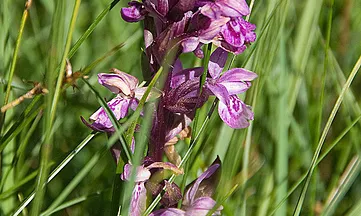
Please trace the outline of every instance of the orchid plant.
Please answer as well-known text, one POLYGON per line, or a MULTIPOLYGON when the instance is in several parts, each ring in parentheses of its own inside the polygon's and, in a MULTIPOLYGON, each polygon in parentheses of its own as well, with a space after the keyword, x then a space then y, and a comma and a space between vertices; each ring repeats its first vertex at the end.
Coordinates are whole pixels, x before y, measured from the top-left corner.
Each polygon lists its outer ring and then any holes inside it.
MULTIPOLYGON (((182 174, 182 170, 172 158, 168 158, 169 162, 162 162, 164 152, 168 143, 191 124, 197 109, 203 106, 210 96, 214 96, 219 99, 218 112, 221 119, 232 128, 239 129, 248 127, 254 116, 250 106, 246 105, 237 95, 249 90, 252 81, 258 76, 254 73, 242 68, 234 68, 223 72, 229 52, 237 55, 242 53, 250 43, 255 41, 255 25, 245 21, 243 17, 250 14, 250 10, 245 0, 143 0, 142 2, 134 1, 129 2, 129 7, 121 9, 121 17, 128 22, 134 22, 143 21, 144 27, 145 53, 146 65, 143 69, 143 74, 155 75, 162 65, 167 64, 169 69, 162 89, 152 88, 150 96, 159 100, 154 105, 152 125, 149 141, 148 151, 141 164, 136 170, 136 183, 131 200, 130 215, 136 216, 143 214, 147 206, 147 199, 151 199, 160 193, 161 189, 165 187, 166 191, 161 201, 161 208, 150 214, 155 216, 188 215, 205 215, 217 204, 212 197, 213 193, 199 193, 199 185, 213 175, 220 166, 220 162, 215 163, 194 182, 186 192, 183 198, 177 185, 159 177, 157 173, 167 170, 177 175, 182 174), (217 47, 210 57, 207 71, 202 67, 184 69, 179 57, 184 53, 193 52, 196 57, 203 58, 204 54, 201 47, 205 44, 213 44, 217 47), (181 209, 176 208, 177 203, 183 199, 181 209), (202 83, 202 76, 207 78, 202 83)), ((140 87, 138 79, 131 75, 113 68, 110 73, 99 73, 98 78, 99 83, 117 95, 107 103, 117 120, 124 118, 129 114, 129 110, 135 110, 147 87, 140 87)), ((82 120, 88 127, 95 131, 114 133, 114 128, 104 109, 100 108, 90 117, 91 123, 82 120)), ((123 181, 129 180, 131 164, 126 164, 122 176, 123 181)), ((212 214, 220 216, 221 206, 212 214)), ((119 160, 120 150, 114 154, 115 160, 119 160)))

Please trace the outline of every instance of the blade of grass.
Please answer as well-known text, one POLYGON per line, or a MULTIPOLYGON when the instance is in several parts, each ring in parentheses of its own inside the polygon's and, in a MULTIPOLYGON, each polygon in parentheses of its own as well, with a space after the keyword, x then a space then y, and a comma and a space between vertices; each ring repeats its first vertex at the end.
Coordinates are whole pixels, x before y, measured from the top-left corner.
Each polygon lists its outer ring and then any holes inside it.
POLYGON ((347 214, 347 216, 359 216, 359 214, 361 211, 361 199, 357 201, 357 202, 347 214))
MULTIPOLYGON (((31 103, 29 105, 20 116, 19 118, 6 133, 0 140, 1 145, 0 146, 0 152, 2 152, 2 151, 6 146, 16 135, 20 133, 24 126, 30 123, 32 119, 29 119, 33 117, 36 112, 37 111, 33 111, 31 114, 31 111, 35 105, 36 105, 40 98, 40 96, 37 96, 37 97, 33 99, 31 103)), ((37 108, 38 111, 41 111, 39 110, 41 109, 37 108)))
MULTIPOLYGON (((36 187, 36 194, 32 208, 31 215, 39 215, 42 207, 43 199, 45 192, 44 186, 46 181, 48 177, 49 170, 47 165, 50 159, 52 150, 52 135, 51 131, 53 123, 54 122, 60 95, 64 74, 66 63, 66 59, 68 55, 71 45, 72 37, 75 26, 76 21, 80 6, 81 0, 75 0, 74 6, 70 23, 68 30, 67 39, 66 38, 65 49, 61 61, 60 68, 57 80, 54 94, 52 98, 50 109, 50 113, 46 117, 46 136, 45 141, 42 145, 41 151, 40 170, 37 180, 36 187)), ((50 91, 50 95, 52 95, 52 91, 50 91)))
MULTIPOLYGON (((38 125, 43 115, 43 112, 40 112, 32 124, 25 137, 22 141, 16 152, 16 155, 14 163, 14 168, 16 165, 19 169, 24 166, 25 156, 26 158, 25 151, 30 139, 38 125)), ((19 173, 17 173, 17 177, 20 178, 19 173)))
POLYGON ((39 215, 42 216, 46 216, 51 215, 57 212, 65 209, 78 204, 85 201, 89 200, 89 198, 93 198, 98 196, 105 192, 104 191, 101 191, 88 195, 81 196, 63 203, 53 210, 52 211, 45 214, 45 212, 43 212, 39 215))
MULTIPOLYGON (((206 48, 206 51, 204 56, 203 65, 203 74, 202 72, 199 88, 200 89, 199 94, 200 95, 202 94, 204 83, 205 83, 208 72, 208 66, 211 54, 212 47, 212 43, 209 43, 206 48)), ((200 112, 201 108, 196 109, 196 113, 193 122, 193 131, 196 135, 198 129, 197 126, 199 119, 200 112)))
MULTIPOLYGON (((288 163, 289 147, 289 142, 288 140, 289 136, 288 132, 289 128, 289 116, 287 102, 288 76, 287 61, 286 34, 285 25, 286 17, 288 13, 288 9, 289 1, 286 1, 282 6, 281 10, 284 11, 281 18, 280 34, 279 47, 280 67, 281 69, 279 73, 278 80, 278 88, 279 90, 277 95, 279 95, 277 102, 277 116, 276 131, 277 137, 275 155, 275 184, 279 185, 278 189, 276 193, 276 204, 287 194, 288 184, 287 180, 289 167, 288 163)), ((286 205, 281 206, 276 213, 276 215, 283 216, 287 216, 287 203, 286 205)))
MULTIPOLYGON (((23 128, 27 126, 39 114, 43 108, 41 107, 38 108, 38 109, 34 111, 31 115, 27 116, 25 121, 23 121, 21 125, 18 127, 16 129, 3 143, 5 147, 14 137, 15 137, 21 132, 23 128)), ((13 171, 14 166, 11 166, 5 173, 1 181, 0 188, 1 189, 3 189, 3 187, 8 178, 11 171, 13 171)), ((12 161, 14 162, 14 158, 12 158, 12 161)), ((4 156, 5 154, 5 149, 4 151, 4 156)))
MULTIPOLYGON (((337 137, 334 141, 322 154, 319 158, 316 165, 318 165, 329 153, 340 141, 355 125, 357 123, 361 120, 361 115, 360 115, 337 137)), ((309 172, 307 172, 302 175, 302 176, 290 189, 285 197, 278 203, 277 204, 275 208, 271 210, 269 215, 273 215, 276 211, 288 198, 301 184, 306 178, 308 173, 309 172)))
MULTIPOLYGON (((60 171, 80 152, 88 143, 91 140, 96 136, 96 133, 91 133, 69 154, 68 155, 56 168, 52 171, 47 180, 46 183, 48 183, 55 178, 60 171)), ((20 214, 34 198, 35 194, 35 191, 33 191, 22 203, 17 209, 14 213, 13 216, 16 216, 20 214)))
POLYGON ((336 188, 335 188, 334 192, 330 195, 324 207, 323 211, 321 215, 324 216, 333 215, 338 205, 352 185, 356 179, 356 177, 360 174, 361 168, 361 161, 359 156, 354 156, 356 157, 353 157, 342 176, 339 181, 338 187, 336 188))
POLYGON ((361 65, 361 56, 360 56, 349 76, 332 110, 324 129, 321 136, 315 152, 309 169, 308 168, 308 172, 305 183, 294 211, 294 215, 299 215, 302 209, 303 204, 309 184, 314 170, 317 164, 317 161, 323 145, 329 130, 340 106, 346 93, 349 88, 359 69, 361 65))
POLYGON ((117 5, 120 0, 113 0, 96 18, 93 23, 89 26, 85 33, 77 40, 72 48, 69 52, 67 56, 68 59, 71 59, 72 57, 76 52, 82 44, 90 35, 103 18, 117 5))
POLYGON ((97 59, 90 64, 88 66, 81 70, 82 75, 86 75, 96 66, 104 60, 109 57, 113 55, 117 52, 123 48, 126 43, 121 43, 113 48, 102 56, 97 59))
MULTIPOLYGON (((11 89, 11 85, 15 71, 17 61, 18 53, 22 39, 23 34, 25 25, 28 17, 30 6, 31 8, 32 0, 26 0, 25 7, 22 17, 18 35, 16 41, 16 43, 14 51, 9 74, 7 80, 7 86, 3 105, 7 104, 9 101, 11 89)), ((0 133, 1 135, 2 128, 5 122, 6 110, 5 112, 0 114, 0 133)))

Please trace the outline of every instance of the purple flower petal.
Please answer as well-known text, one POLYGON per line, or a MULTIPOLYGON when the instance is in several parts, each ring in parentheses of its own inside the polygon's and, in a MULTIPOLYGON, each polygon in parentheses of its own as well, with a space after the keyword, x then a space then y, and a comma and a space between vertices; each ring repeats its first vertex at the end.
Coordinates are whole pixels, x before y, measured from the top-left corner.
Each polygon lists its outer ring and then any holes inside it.
POLYGON ((106 132, 109 133, 114 132, 114 128, 106 128, 100 127, 102 128, 97 127, 92 124, 88 122, 81 116, 81 118, 80 116, 82 122, 88 127, 94 131, 102 132, 106 132))
POLYGON ((225 41, 231 45, 231 46, 240 47, 244 44, 245 38, 241 31, 241 27, 239 23, 238 23, 236 19, 231 19, 227 24, 223 26, 221 33, 225 41))
MULTIPOLYGON (((117 97, 106 103, 113 112, 117 120, 126 116, 128 112, 129 106, 130 101, 128 99, 124 99, 120 97, 117 97)), ((95 113, 90 116, 90 119, 94 121, 92 125, 96 128, 104 129, 113 127, 112 123, 104 109, 102 107, 95 112, 95 113)))
POLYGON ((183 170, 180 169, 175 165, 169 162, 155 162, 153 163, 146 168, 148 169, 161 168, 165 170, 169 170, 173 172, 174 174, 178 175, 183 174, 183 170))
POLYGON ((122 72, 117 69, 114 68, 110 70, 116 74, 110 74, 102 73, 98 74, 98 79, 99 83, 106 87, 114 93, 118 94, 122 93, 129 96, 136 87, 137 87, 138 83, 138 79, 135 77, 129 74, 122 72))
POLYGON ((133 1, 128 3, 129 7, 127 8, 122 8, 121 11, 121 15, 123 19, 127 22, 137 22, 143 19, 144 19, 145 11, 143 4, 135 1, 133 1))
POLYGON ((146 197, 147 199, 146 193, 146 189, 144 185, 144 182, 140 182, 135 185, 132 195, 131 204, 129 211, 129 215, 134 216, 141 216, 142 214, 146 209, 146 197))
POLYGON ((220 48, 217 48, 212 54, 210 58, 210 61, 208 65, 208 70, 212 78, 215 79, 219 77, 225 65, 227 60, 228 54, 227 52, 220 48))
POLYGON ((227 24, 222 27, 222 29, 221 33, 225 41, 231 46, 237 47, 241 47, 245 44, 247 44, 251 42, 254 42, 256 38, 256 34, 254 32, 256 26, 246 21, 242 18, 240 17, 236 17, 238 18, 232 18, 227 24))
MULTIPOLYGON (((192 203, 192 206, 188 207, 186 211, 186 215, 199 216, 206 216, 209 211, 216 205, 216 203, 212 198, 208 197, 201 197, 197 199, 192 203)), ((220 211, 224 208, 221 206, 211 215, 221 215, 221 213, 220 211)))
POLYGON ((182 210, 174 208, 169 208, 167 209, 163 209, 157 210, 150 214, 150 216, 185 216, 185 212, 182 210))
POLYGON ((242 93, 246 91, 251 85, 250 81, 251 81, 257 77, 257 74, 254 73, 245 69, 239 68, 235 68, 226 72, 218 79, 217 83, 218 83, 224 86, 227 90, 229 94, 229 95, 233 95, 242 93))
POLYGON ((189 37, 185 39, 181 42, 182 48, 182 52, 185 53, 192 52, 197 49, 197 48, 199 44, 200 43, 198 38, 196 37, 189 37))
POLYGON ((211 20, 209 26, 205 29, 199 30, 199 41, 206 44, 212 42, 213 39, 218 35, 222 28, 230 19, 231 18, 225 17, 220 17, 220 18, 215 20, 211 20))
POLYGON ((198 46, 193 52, 194 53, 196 57, 201 58, 201 59, 204 58, 204 54, 203 51, 201 47, 203 46, 203 43, 200 43, 198 46))
POLYGON ((221 14, 221 10, 219 6, 214 3, 210 2, 201 7, 200 11, 201 13, 202 14, 210 18, 215 20, 219 18, 221 14))
POLYGON ((253 113, 250 108, 249 106, 248 106, 235 95, 231 96, 230 97, 230 102, 228 106, 225 104, 221 102, 219 104, 218 111, 221 119, 228 125, 232 128, 236 129, 245 128, 249 126, 249 120, 253 120, 253 113))
POLYGON ((200 175, 194 183, 187 191, 184 197, 183 204, 187 206, 189 206, 193 205, 196 194, 198 190, 199 186, 203 180, 208 178, 219 168, 220 164, 215 164, 211 166, 205 171, 205 172, 200 175))
POLYGON ((164 194, 162 197, 161 201, 160 201, 163 206, 168 207, 172 207, 178 203, 182 198, 182 195, 181 190, 178 186, 177 184, 173 183, 172 184, 170 183, 166 180, 164 180, 164 182, 166 189, 164 194))
MULTIPOLYGON (((136 169, 136 173, 135 182, 143 182, 149 179, 151 175, 151 174, 148 168, 146 168, 143 166, 138 166, 136 169)), ((129 180, 131 176, 132 165, 130 164, 125 164, 124 166, 124 170, 122 174, 121 175, 121 179, 124 180, 129 180)))
POLYGON ((222 85, 217 83, 212 84, 210 83, 206 83, 206 87, 219 99, 222 103, 229 104, 229 94, 225 86, 222 85))
POLYGON ((222 12, 223 15, 229 17, 236 17, 245 16, 249 14, 250 12, 249 8, 245 0, 216 0, 215 2, 219 7, 222 12))
POLYGON ((172 72, 171 87, 174 88, 175 88, 186 82, 186 81, 194 79, 195 77, 199 77, 203 72, 203 68, 202 67, 198 67, 196 68, 192 68, 179 71, 174 71, 172 72))
POLYGON ((169 10, 169 0, 157 0, 156 3, 157 4, 156 7, 157 11, 163 16, 166 16, 169 10))

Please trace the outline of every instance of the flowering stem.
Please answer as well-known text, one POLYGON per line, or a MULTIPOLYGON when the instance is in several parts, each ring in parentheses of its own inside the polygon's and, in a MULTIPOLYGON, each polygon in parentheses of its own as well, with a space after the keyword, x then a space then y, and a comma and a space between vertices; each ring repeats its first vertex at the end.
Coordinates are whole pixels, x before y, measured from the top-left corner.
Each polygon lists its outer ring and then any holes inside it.
MULTIPOLYGON (((192 142, 189 148, 182 159, 178 168, 182 167, 188 160, 200 136, 200 135, 205 129, 209 121, 211 116, 213 113, 218 102, 218 99, 215 99, 208 113, 206 118, 201 126, 199 131, 192 142)), ((143 216, 146 216, 150 214, 160 201, 162 196, 162 193, 159 193, 143 214, 143 216)), ((174 173, 169 179, 170 184, 174 182, 176 176, 174 173)), ((164 186, 163 191, 166 189, 164 186)))

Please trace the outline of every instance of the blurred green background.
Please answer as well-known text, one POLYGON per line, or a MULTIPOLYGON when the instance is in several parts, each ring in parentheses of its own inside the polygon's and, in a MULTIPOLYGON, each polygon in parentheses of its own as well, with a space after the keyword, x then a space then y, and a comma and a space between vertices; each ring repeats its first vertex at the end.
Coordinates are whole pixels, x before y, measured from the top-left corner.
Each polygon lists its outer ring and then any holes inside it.
MULTIPOLYGON (((284 204, 274 209, 308 170, 323 129, 345 82, 361 53, 361 0, 333 0, 309 0, 305 1, 277 0, 259 1, 255 0, 250 20, 257 25, 257 40, 242 54, 236 57, 232 67, 243 67, 260 75, 245 97, 246 102, 254 107, 255 119, 251 127, 243 130, 234 130, 223 124, 215 111, 192 156, 187 170, 189 183, 196 178, 219 155, 223 163, 224 180, 218 194, 222 198, 235 184, 240 185, 224 203, 223 215, 292 215, 303 186, 297 187, 284 204), (325 57, 328 31, 330 35, 327 62, 325 57)), ((317 167, 312 177, 301 215, 361 215, 360 146, 360 122, 355 124, 342 139, 336 140, 361 114, 359 94, 361 79, 356 76, 327 135, 323 151, 337 141, 337 146, 332 149, 317 167)), ((60 63, 75 1, 71 0, 52 1, 46 0, 33 1, 30 9, 19 51, 12 87, 10 102, 33 88, 32 81, 46 83, 47 73, 57 73, 49 70, 51 62, 60 63), (58 37, 55 51, 51 51, 53 33, 58 37)), ((142 79, 141 60, 143 32, 141 23, 125 23, 120 16, 120 8, 127 5, 127 1, 120 1, 95 28, 93 32, 82 44, 70 61, 74 72, 83 69, 117 45, 124 43, 123 47, 92 69, 89 74, 89 81, 107 101, 114 96, 97 82, 97 73, 105 72, 114 67, 142 79)), ((34 131, 29 133, 34 121, 20 128, 20 132, 8 143, 1 156, 0 215, 5 215, 15 210, 35 187, 35 175, 20 187, 12 188, 39 168, 40 158, 40 146, 44 137, 45 125, 41 119, 39 124, 34 126, 34 131), (13 166, 14 153, 28 136, 28 142, 20 160, 13 166), (4 192, 11 190, 11 195, 4 196, 4 192), (12 166, 11 174, 5 175, 12 166)), ((80 122, 80 116, 88 118, 100 105, 91 90, 79 80, 75 89, 70 87, 61 93, 53 127, 54 132, 51 157, 51 170, 65 158, 91 131, 80 122)), ((66 200, 84 199, 58 212, 53 215, 107 215, 110 207, 112 186, 116 166, 109 153, 100 159, 92 170, 70 194, 66 200)), ((21 0, 0 0, 0 101, 3 106, 7 81, 25 2, 21 0)), ((99 135, 88 144, 59 174, 48 186, 44 198, 43 211, 49 206, 90 159, 107 141, 106 135, 99 135)), ((72 39, 73 45, 84 33, 102 11, 109 6, 111 0, 82 0, 72 39)), ((33 99, 27 99, 22 103, 9 110, 1 133, 3 137, 33 99)), ((183 64, 190 67, 201 63, 191 54, 182 56, 183 64)), ((176 145, 182 156, 185 152, 187 144, 182 142, 176 145)), ((204 107, 205 112, 210 103, 204 107)), ((176 182, 182 182, 180 177, 176 182)))

